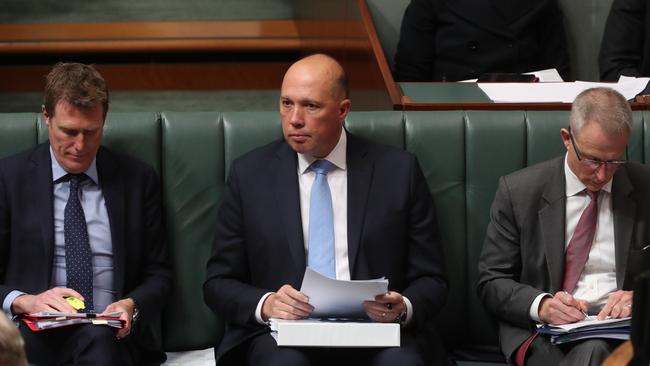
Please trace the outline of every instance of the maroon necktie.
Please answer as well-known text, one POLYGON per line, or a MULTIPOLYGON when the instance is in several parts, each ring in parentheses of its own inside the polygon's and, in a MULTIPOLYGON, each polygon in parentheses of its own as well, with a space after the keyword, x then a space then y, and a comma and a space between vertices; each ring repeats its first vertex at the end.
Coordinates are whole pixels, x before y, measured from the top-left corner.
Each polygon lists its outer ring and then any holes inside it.
POLYGON ((565 264, 565 271, 563 283, 563 290, 572 294, 584 268, 586 261, 587 261, 595 234, 597 224, 598 212, 598 206, 597 201, 599 192, 594 192, 586 190, 591 199, 591 201, 583 212, 576 227, 575 231, 566 251, 565 264))

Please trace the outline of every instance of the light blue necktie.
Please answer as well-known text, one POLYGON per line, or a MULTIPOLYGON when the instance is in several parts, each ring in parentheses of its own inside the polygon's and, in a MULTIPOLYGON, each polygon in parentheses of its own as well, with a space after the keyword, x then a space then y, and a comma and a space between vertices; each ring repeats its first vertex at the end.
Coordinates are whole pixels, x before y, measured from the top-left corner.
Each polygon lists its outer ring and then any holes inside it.
POLYGON ((308 266, 321 274, 331 278, 336 278, 335 265, 334 238, 333 212, 331 194, 327 179, 327 175, 335 166, 330 162, 326 160, 317 160, 310 165, 309 169, 315 173, 315 179, 311 189, 309 222, 308 255, 308 266))

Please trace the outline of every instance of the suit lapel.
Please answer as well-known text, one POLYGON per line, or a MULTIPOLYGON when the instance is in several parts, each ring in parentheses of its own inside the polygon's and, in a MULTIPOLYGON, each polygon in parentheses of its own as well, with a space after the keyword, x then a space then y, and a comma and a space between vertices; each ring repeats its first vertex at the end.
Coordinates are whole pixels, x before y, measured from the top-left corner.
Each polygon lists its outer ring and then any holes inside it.
POLYGON ((290 253, 298 273, 301 279, 306 267, 306 255, 302 229, 300 202, 300 195, 297 172, 297 155, 285 142, 279 144, 276 155, 277 159, 273 163, 271 170, 273 177, 273 190, 274 190, 278 208, 285 232, 290 253))
POLYGON ((627 173, 627 169, 623 168, 618 171, 614 177, 612 188, 612 204, 614 219, 615 252, 616 272, 617 285, 619 289, 623 287, 623 281, 625 277, 627 261, 635 219, 636 203, 630 196, 633 191, 633 187, 630 181, 627 173))
POLYGON ((348 139, 347 146, 347 170, 348 190, 347 194, 348 200, 347 206, 348 216, 348 256, 350 272, 351 277, 355 272, 356 259, 359 251, 360 239, 363 230, 363 226, 370 187, 372 179, 374 164, 367 155, 366 145, 360 140, 351 134, 347 134, 348 139))
POLYGON ((566 200, 566 182, 564 172, 564 158, 559 158, 555 172, 550 178, 545 187, 542 198, 544 201, 544 206, 538 213, 540 222, 539 227, 541 231, 542 242, 547 260, 550 282, 549 287, 550 291, 554 292, 561 290, 563 281, 565 260, 564 255, 565 244, 566 200))
POLYGON ((51 162, 49 144, 42 144, 36 148, 30 158, 30 176, 32 179, 28 180, 29 187, 27 187, 34 199, 27 203, 34 206, 34 210, 28 210, 39 213, 41 225, 41 234, 45 261, 44 265, 48 267, 47 274, 48 281, 47 286, 49 286, 51 279, 54 245, 53 188, 51 162))
POLYGON ((106 206, 109 219, 113 252, 113 257, 114 275, 115 281, 114 285, 118 298, 122 296, 124 292, 125 258, 125 220, 126 216, 124 200, 126 196, 125 194, 124 177, 119 173, 119 169, 112 157, 102 146, 97 155, 97 166, 99 181, 106 206))

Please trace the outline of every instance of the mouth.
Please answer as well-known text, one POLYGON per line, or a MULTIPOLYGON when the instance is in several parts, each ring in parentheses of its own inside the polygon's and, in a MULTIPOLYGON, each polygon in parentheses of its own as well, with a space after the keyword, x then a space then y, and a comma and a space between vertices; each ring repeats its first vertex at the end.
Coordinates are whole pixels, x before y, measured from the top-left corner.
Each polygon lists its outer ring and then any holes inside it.
POLYGON ((301 134, 290 134, 289 137, 290 140, 300 143, 307 141, 307 138, 308 140, 310 136, 309 135, 301 134))
POLYGON ((80 161, 85 159, 86 155, 68 154, 67 156, 71 159, 73 160, 80 161))

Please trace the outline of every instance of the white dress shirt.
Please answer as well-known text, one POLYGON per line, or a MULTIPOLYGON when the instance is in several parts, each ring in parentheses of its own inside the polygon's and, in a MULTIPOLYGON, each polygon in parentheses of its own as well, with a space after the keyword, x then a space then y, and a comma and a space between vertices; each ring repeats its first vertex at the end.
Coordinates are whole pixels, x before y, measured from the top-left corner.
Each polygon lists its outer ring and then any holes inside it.
MULTIPOLYGON (((596 231, 586 264, 572 295, 576 298, 587 301, 590 305, 589 313, 596 313, 606 304, 609 294, 617 290, 616 274, 614 225, 614 219, 611 194, 612 180, 610 179, 602 188, 598 196, 598 219, 596 231)), ((565 252, 574 233, 580 217, 591 200, 585 191, 586 187, 571 170, 565 158, 566 200, 565 245, 565 252)), ((538 308, 542 298, 551 294, 542 294, 537 297, 531 306, 530 313, 532 319, 539 322, 538 308)))

